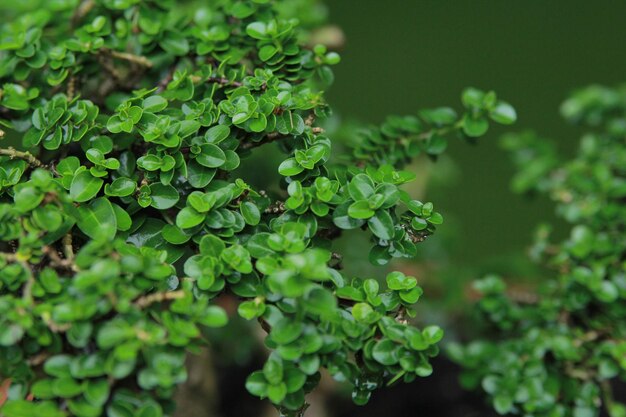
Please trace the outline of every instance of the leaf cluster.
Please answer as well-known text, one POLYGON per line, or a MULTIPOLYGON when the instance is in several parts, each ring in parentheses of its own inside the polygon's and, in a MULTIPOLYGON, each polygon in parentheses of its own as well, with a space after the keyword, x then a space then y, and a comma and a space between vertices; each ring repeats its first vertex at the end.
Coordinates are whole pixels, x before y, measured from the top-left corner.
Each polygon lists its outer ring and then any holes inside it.
POLYGON ((299 415, 306 408, 305 395, 317 386, 323 368, 338 380, 352 384, 354 401, 363 405, 377 386, 429 375, 443 333, 436 325, 418 329, 408 322, 422 293, 415 278, 393 271, 382 281, 345 276, 331 242, 346 230, 363 229, 372 239, 371 261, 379 266, 394 258, 415 256, 418 245, 444 221, 431 202, 419 202, 400 188, 415 176, 401 167, 423 147, 428 154, 440 154, 448 138, 472 138, 485 134, 490 120, 508 124, 516 117, 512 108, 492 94, 470 89, 463 94, 464 112, 459 118, 451 109, 426 110, 416 117, 394 119, 373 131, 385 136, 375 140, 375 158, 364 158, 365 142, 347 154, 342 163, 331 163, 332 142, 317 122, 331 114, 321 91, 333 80, 331 67, 340 57, 323 45, 307 47, 296 19, 284 16, 286 6, 265 0, 223 0, 189 10, 173 1, 87 0, 80 3, 59 0, 20 16, 0 28, 0 123, 8 136, 21 139, 20 151, 6 145, 0 148, 0 374, 12 379, 9 397, 1 410, 3 416, 152 417, 172 415, 172 390, 186 379, 185 354, 207 344, 203 329, 227 324, 226 300, 235 300, 240 317, 258 321, 267 334, 264 343, 271 352, 262 370, 252 373, 245 384, 251 393, 274 403, 286 415, 299 415), (273 192, 255 189, 240 178, 238 169, 252 153, 275 141, 285 157, 276 169, 282 179, 273 192))
POLYGON ((513 181, 513 187, 523 193, 546 193, 555 203, 557 214, 570 225, 569 236, 559 242, 551 242, 549 226, 539 228, 531 254, 532 258, 555 271, 536 294, 521 294, 508 290, 501 278, 490 276, 476 283, 476 289, 485 295, 479 304, 481 316, 492 327, 492 337, 474 341, 465 346, 454 345, 449 352, 465 368, 464 383, 471 387, 480 386, 488 394, 495 409, 501 414, 541 417, 596 417, 604 410, 612 417, 626 416, 626 406, 613 398, 612 384, 626 376, 626 310, 624 302, 626 295, 626 280, 624 258, 624 231, 626 184, 625 174, 626 152, 623 145, 626 89, 593 86, 577 92, 561 105, 562 114, 568 121, 585 126, 589 131, 582 136, 577 154, 571 160, 562 160, 553 145, 530 132, 506 135, 502 145, 511 152, 519 171, 513 181))

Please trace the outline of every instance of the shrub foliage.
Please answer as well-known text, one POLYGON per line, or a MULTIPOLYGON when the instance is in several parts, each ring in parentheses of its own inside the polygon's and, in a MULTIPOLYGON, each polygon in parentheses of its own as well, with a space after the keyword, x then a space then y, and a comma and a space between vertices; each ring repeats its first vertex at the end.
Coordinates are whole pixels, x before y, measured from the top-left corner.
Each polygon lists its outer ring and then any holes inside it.
POLYGON ((568 161, 561 160, 553 145, 530 132, 504 136, 503 146, 511 151, 520 171, 512 181, 516 191, 546 193, 556 204, 557 214, 571 226, 569 236, 557 244, 550 241, 549 226, 540 227, 531 257, 555 271, 554 276, 545 281, 538 295, 511 298, 503 281, 495 276, 486 277, 475 285, 484 295, 480 307, 483 319, 491 324, 497 335, 494 339, 473 342, 464 347, 454 346, 450 354, 467 369, 462 381, 470 387, 480 386, 490 395, 494 407, 501 414, 543 417, 595 417, 604 409, 613 417, 626 416, 626 407, 613 398, 611 383, 626 376, 626 281, 624 257, 624 232, 626 185, 626 151, 624 147, 626 96, 625 88, 612 89, 595 86, 579 91, 563 103, 561 110, 566 119, 590 129, 582 138, 577 155, 568 161))
POLYGON ((435 157, 444 151, 450 138, 475 138, 486 133, 490 120, 511 124, 516 112, 492 92, 465 90, 461 115, 449 108, 426 109, 415 116, 389 118, 381 127, 365 129, 353 148, 331 162, 331 141, 318 123, 331 113, 321 93, 333 79, 331 67, 340 57, 322 45, 306 46, 307 32, 299 29, 294 14, 303 9, 265 0, 217 1, 195 6, 173 1, 103 0, 55 0, 17 17, 2 26, 0 42, 0 118, 7 140, 22 140, 19 145, 0 148, 0 375, 10 380, 9 395, 0 412, 5 416, 156 417, 173 413, 172 392, 186 377, 185 354, 207 343, 202 328, 227 325, 228 315, 220 306, 221 296, 237 297, 239 316, 257 321, 267 333, 265 344, 270 353, 262 369, 250 375, 245 386, 254 395, 271 400, 285 415, 300 415, 306 407, 304 395, 317 385, 322 367, 336 379, 353 385, 353 401, 364 405, 373 390, 383 384, 431 374, 429 358, 437 354, 443 331, 434 325, 419 329, 407 323, 422 292, 415 278, 393 271, 382 281, 344 276, 332 242, 346 230, 360 229, 372 237, 371 261, 380 266, 395 258, 415 256, 417 244, 434 232, 443 219, 430 202, 416 201, 399 187, 415 177, 402 167, 420 154, 435 157), (240 178, 239 166, 251 155, 271 143, 286 155, 276 168, 281 179, 272 192, 254 189, 240 178))

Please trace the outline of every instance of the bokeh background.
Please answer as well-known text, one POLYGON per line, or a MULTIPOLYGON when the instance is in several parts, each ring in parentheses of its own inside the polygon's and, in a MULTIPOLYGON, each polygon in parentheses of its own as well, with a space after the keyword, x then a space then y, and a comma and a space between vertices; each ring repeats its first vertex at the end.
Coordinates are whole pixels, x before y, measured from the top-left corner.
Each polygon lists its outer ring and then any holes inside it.
MULTIPOLYGON (((388 114, 414 114, 419 107, 446 105, 458 106, 460 90, 468 86, 495 90, 500 97, 512 103, 518 111, 518 122, 511 128, 516 130, 533 129, 541 135, 556 140, 563 154, 572 154, 577 147, 580 131, 562 121, 558 113, 559 105, 571 91, 589 84, 615 84, 626 82, 626 27, 623 19, 626 14, 626 3, 602 0, 592 2, 581 0, 564 1, 430 0, 403 1, 399 0, 341 0, 328 2, 330 21, 343 29, 346 39, 341 62, 335 69, 336 81, 328 93, 329 100, 344 120, 353 118, 370 123, 378 123, 388 114)), ((499 267, 502 260, 517 257, 530 242, 533 228, 541 221, 552 220, 552 206, 545 200, 529 200, 510 193, 509 182, 514 172, 507 155, 498 147, 497 138, 511 127, 493 129, 476 147, 461 143, 451 144, 448 153, 456 165, 456 175, 444 187, 436 183, 427 190, 427 196, 454 226, 458 235, 450 255, 453 264, 474 270, 489 266, 499 267)))

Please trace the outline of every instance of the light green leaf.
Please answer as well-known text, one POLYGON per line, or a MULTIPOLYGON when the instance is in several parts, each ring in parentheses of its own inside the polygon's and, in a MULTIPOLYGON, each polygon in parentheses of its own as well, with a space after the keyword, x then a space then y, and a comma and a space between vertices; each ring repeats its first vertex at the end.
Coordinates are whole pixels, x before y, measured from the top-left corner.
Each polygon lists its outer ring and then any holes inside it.
POLYGON ((73 177, 70 188, 70 198, 77 202, 85 202, 90 200, 96 196, 100 190, 103 184, 103 180, 95 177, 88 171, 82 171, 73 177))

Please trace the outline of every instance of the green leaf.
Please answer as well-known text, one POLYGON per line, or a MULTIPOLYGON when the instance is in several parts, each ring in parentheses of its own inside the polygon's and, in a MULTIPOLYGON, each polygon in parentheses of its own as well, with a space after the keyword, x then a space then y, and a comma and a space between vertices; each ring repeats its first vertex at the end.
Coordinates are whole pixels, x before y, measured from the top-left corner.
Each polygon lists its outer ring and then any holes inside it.
POLYGON ((199 122, 195 120, 183 120, 180 124, 180 128, 178 134, 181 138, 185 138, 192 135, 197 133, 201 126, 199 122))
POLYGON ((164 110, 168 105, 168 100, 158 95, 154 95, 144 99, 142 105, 144 111, 146 112, 155 113, 164 110))
POLYGON ((457 117, 456 112, 452 109, 447 107, 439 107, 441 108, 429 109, 423 110, 419 112, 420 116, 430 123, 440 126, 448 125, 452 124, 456 121, 457 117))
POLYGON ((445 137, 438 135, 433 135, 429 140, 427 145, 426 152, 431 155, 439 155, 443 153, 447 149, 448 143, 447 139, 445 137))
POLYGON ((112 133, 118 133, 122 131, 123 129, 123 122, 121 118, 117 115, 112 115, 108 120, 106 126, 108 130, 112 133))
POLYGON ((281 382, 281 383, 274 385, 269 385, 267 391, 268 397, 273 403, 277 404, 283 401, 287 393, 287 388, 285 383, 281 382))
POLYGON ((467 113, 463 119, 463 130, 466 135, 470 137, 478 137, 484 135, 487 131, 489 127, 489 124, 486 118, 480 117, 475 118, 468 114, 467 113))
POLYGON ((137 159, 137 165, 142 168, 148 171, 155 171, 161 168, 163 164, 162 159, 155 155, 149 154, 141 157, 137 159))
POLYGON ((70 367, 72 360, 72 356, 60 354, 52 356, 45 361, 44 366, 44 372, 48 375, 55 377, 61 378, 65 377, 70 376, 70 367))
POLYGON ((242 202, 240 206, 240 210, 243 217, 246 223, 253 226, 254 226, 260 223, 261 214, 257 206, 252 202, 242 202))
POLYGON ((471 87, 465 89, 462 93, 462 101, 465 106, 469 108, 483 108, 483 100, 485 96, 484 92, 478 89, 471 87))
POLYGON ((356 219, 368 219, 375 215, 375 211, 370 208, 368 201, 363 200, 361 201, 357 201, 351 204, 348 208, 348 214, 351 218, 356 219))
POLYGON ((605 280, 601 282, 600 286, 594 291, 599 300, 605 303, 611 303, 616 301, 619 297, 619 290, 617 286, 613 282, 605 280))
POLYGON ((110 388, 109 384, 106 379, 98 379, 94 380, 89 380, 86 384, 84 392, 84 397, 91 405, 99 407, 104 405, 109 398, 110 388))
POLYGON ((218 306, 210 306, 205 310, 203 320, 203 324, 209 327, 221 327, 225 326, 228 322, 228 317, 224 309, 218 306))
POLYGON ((302 388, 306 382, 307 378, 306 374, 296 368, 290 368, 286 370, 285 369, 284 382, 287 388, 287 392, 290 393, 296 392, 302 388))
POLYGON ((262 40, 267 38, 267 26, 262 22, 253 22, 248 24, 246 28, 246 33, 253 38, 262 40))
POLYGON ((43 200, 45 194, 35 187, 30 185, 25 186, 20 188, 16 193, 14 197, 14 200, 16 207, 20 212, 25 213, 30 211, 38 207, 43 200))
POLYGON ((194 191, 188 197, 187 203, 195 210, 200 213, 205 213, 211 210, 217 202, 217 198, 215 193, 205 193, 194 191))
POLYGON ((126 211, 116 204, 111 203, 115 213, 117 225, 118 230, 125 231, 129 230, 132 225, 132 220, 130 216, 126 211))
POLYGON ((16 324, 4 325, 0 329, 0 346, 10 346, 14 345, 21 340, 24 334, 24 329, 20 326, 16 324))
POLYGON ((278 49, 273 45, 265 45, 258 51, 259 57, 262 61, 266 61, 270 60, 273 56, 275 56, 278 51, 278 49))
POLYGON ((200 241, 199 248, 200 246, 200 252, 205 255, 209 255, 215 257, 219 257, 224 250, 225 246, 224 242, 218 237, 214 235, 208 234, 204 235, 200 241))
POLYGON ((60 160, 56 167, 57 171, 62 175, 73 175, 80 166, 80 160, 76 157, 70 156, 60 160))
POLYGON ((255 300, 246 301, 241 303, 238 307, 238 314, 242 317, 247 320, 251 320, 258 317, 262 316, 265 311, 265 304, 262 302, 258 302, 255 300))
POLYGON ((372 233, 376 236, 382 239, 389 240, 393 238, 394 232, 394 225, 393 220, 390 214, 385 210, 378 210, 375 215, 368 220, 368 226, 372 233))
POLYGON ((163 410, 159 404, 152 401, 143 404, 137 411, 136 417, 163 417, 163 410))
POLYGON ((249 119, 249 127, 251 131, 256 132, 262 132, 266 129, 267 125, 267 119, 265 115, 261 113, 260 113, 254 117, 249 119))
POLYGON ((346 203, 341 205, 336 208, 333 214, 333 223, 338 227, 342 229, 354 229, 359 227, 364 224, 364 220, 360 219, 356 219, 350 216, 348 212, 350 205, 346 203))
POLYGON ((385 209, 390 208, 396 205, 400 199, 400 192, 397 186, 392 184, 384 183, 376 187, 375 193, 382 196, 383 200, 381 208, 385 209))
POLYGON ((233 124, 238 125, 240 125, 247 121, 252 115, 252 113, 250 112, 239 112, 234 115, 232 119, 233 124))
POLYGON ((493 402, 495 410, 500 414, 504 415, 511 411, 513 407, 513 399, 509 396, 505 394, 499 394, 494 398, 493 402))
POLYGON ((46 126, 46 119, 45 114, 43 108, 37 108, 33 113, 31 120, 34 127, 39 130, 43 130, 46 126))
POLYGON ((405 330, 405 335, 411 348, 418 351, 427 350, 430 344, 424 337, 423 333, 416 329, 411 327, 405 330))
POLYGON ((303 303, 308 313, 325 317, 332 317, 337 311, 337 299, 331 292, 321 287, 317 287, 312 289, 307 293, 303 303))
POLYGON ((184 207, 178 214, 176 218, 176 224, 179 228, 183 229, 187 229, 198 225, 202 223, 205 219, 206 215, 198 212, 190 207, 184 207))
POLYGON ((398 361, 396 349, 396 344, 392 341, 388 339, 384 338, 377 342, 374 346, 372 350, 372 357, 378 362, 383 365, 389 366, 397 363, 398 361))
POLYGON ((360 322, 367 323, 372 323, 376 318, 376 314, 370 305, 366 303, 356 303, 352 308, 352 314, 355 319, 360 322))
POLYGON ((61 378, 53 381, 53 393, 57 396, 63 398, 69 398, 77 396, 83 392, 83 385, 79 383, 72 378, 61 378))
POLYGON ((282 162, 279 166, 278 171, 281 175, 286 176, 293 176, 298 174, 305 170, 304 168, 298 164, 295 158, 288 158, 282 162))
POLYGON ((570 247, 570 252, 575 256, 581 258, 585 257, 593 250, 594 238, 593 233, 589 227, 581 225, 573 227, 570 237, 571 242, 570 247))
POLYGON ((190 240, 191 236, 186 234, 179 228, 173 225, 167 225, 163 226, 162 234, 163 238, 168 242, 174 244, 181 244, 185 243, 190 240))
POLYGON ((401 272, 395 271, 388 274, 386 278, 387 285, 389 289, 396 290, 408 290, 414 288, 417 284, 417 280, 413 277, 408 277, 401 272))
POLYGON ((438 225, 443 223, 443 217, 440 213, 434 212, 436 213, 432 213, 431 216, 428 217, 427 221, 433 224, 438 225))
POLYGON ((95 177, 88 171, 82 171, 73 177, 70 188, 70 197, 73 201, 80 202, 85 202, 94 198, 100 190, 103 184, 103 180, 95 177))
POLYGON ((23 400, 9 400, 2 408, 2 415, 5 417, 31 417, 36 415, 36 403, 23 400))
POLYGON ((297 321, 287 318, 283 318, 276 323, 272 328, 270 335, 273 341, 278 344, 284 345, 292 342, 296 340, 302 333, 304 329, 304 326, 302 322, 297 321))
POLYGON ((216 125, 208 130, 205 135, 207 142, 213 144, 217 144, 225 140, 230 134, 230 128, 225 125, 216 125))
POLYGON ((415 304, 419 299, 423 293, 423 290, 419 287, 416 286, 408 290, 400 291, 399 294, 401 300, 408 304, 415 304))
POLYGON ((250 393, 254 395, 262 398, 267 396, 268 383, 265 377, 261 371, 256 371, 249 375, 247 379, 245 384, 246 388, 250 393))
POLYGON ((348 186, 348 190, 350 195, 355 201, 366 200, 374 194, 374 183, 368 175, 364 174, 357 174, 351 181, 348 186))
POLYGON ((499 101, 494 109, 490 113, 490 118, 498 123, 507 125, 514 123, 517 119, 517 115, 515 109, 509 104, 503 101, 499 101))
POLYGON ((95 240, 110 240, 114 238, 117 230, 117 218, 114 210, 108 199, 102 197, 92 201, 88 206, 82 206, 78 208, 79 217, 77 223, 78 228, 89 237, 95 240))
POLYGON ((428 223, 426 220, 419 217, 414 217, 411 221, 411 226, 413 229, 418 231, 426 229, 428 227, 428 223))
POLYGON ((252 272, 252 265, 249 252, 241 245, 236 244, 222 251, 221 255, 221 259, 225 261, 230 267, 239 272, 244 273, 248 273, 252 272))
POLYGON ((40 379, 31 386, 31 391, 34 396, 39 399, 49 399, 54 397, 55 395, 53 391, 53 384, 54 384, 52 379, 40 379))
POLYGON ((194 160, 190 160, 188 164, 188 180, 190 185, 195 188, 203 188, 207 186, 211 181, 214 177, 216 173, 216 169, 207 168, 201 165, 194 160))
POLYGON ((124 342, 125 341, 134 336, 132 327, 127 323, 122 320, 114 320, 108 322, 100 328, 97 334, 96 341, 98 346, 103 349, 109 349, 124 342))
POLYGON ((104 189, 105 194, 109 196, 122 197, 128 196, 135 192, 136 186, 136 182, 126 177, 121 177, 116 179, 110 184, 106 184, 104 189))
POLYGON ((173 55, 177 56, 181 56, 186 55, 189 51, 189 44, 187 38, 181 33, 171 31, 167 31, 164 35, 162 39, 159 44, 165 51, 173 55))
POLYGON ((150 185, 151 206, 159 210, 165 210, 170 208, 174 206, 179 200, 179 194, 177 190, 173 186, 169 185, 164 185, 160 183, 156 183, 150 185))
POLYGON ((223 165, 226 161, 226 157, 224 151, 216 145, 209 143, 201 146, 201 153, 196 156, 196 161, 201 165, 210 168, 217 168, 223 165))
POLYGON ((433 344, 437 343, 443 338, 444 334, 443 330, 437 326, 429 326, 425 328, 424 328, 422 332, 424 338, 429 344, 433 344))

